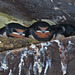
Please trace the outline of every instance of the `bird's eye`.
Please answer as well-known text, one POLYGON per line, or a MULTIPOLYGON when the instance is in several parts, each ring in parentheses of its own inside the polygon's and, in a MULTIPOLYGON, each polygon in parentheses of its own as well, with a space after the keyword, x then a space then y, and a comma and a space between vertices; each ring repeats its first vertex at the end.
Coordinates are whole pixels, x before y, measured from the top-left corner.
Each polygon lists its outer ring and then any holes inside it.
POLYGON ((13 32, 18 32, 13 28, 10 30, 13 32))
POLYGON ((37 27, 38 30, 40 30, 40 27, 37 27))
POLYGON ((36 25, 35 30, 39 30, 41 29, 37 26, 36 25))
POLYGON ((49 27, 45 30, 50 30, 52 28, 49 27))

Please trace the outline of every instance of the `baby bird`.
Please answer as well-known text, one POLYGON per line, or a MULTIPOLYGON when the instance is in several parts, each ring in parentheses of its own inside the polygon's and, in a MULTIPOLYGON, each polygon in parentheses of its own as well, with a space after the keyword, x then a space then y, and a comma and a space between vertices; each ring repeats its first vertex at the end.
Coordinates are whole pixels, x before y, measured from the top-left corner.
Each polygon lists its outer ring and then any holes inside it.
POLYGON ((4 27, 0 29, 0 33, 2 36, 9 37, 14 37, 21 38, 28 37, 28 28, 21 25, 17 23, 10 23, 8 24, 4 27))
POLYGON ((29 29, 30 37, 39 41, 50 41, 52 39, 54 32, 53 34, 52 28, 47 22, 41 21, 37 21, 39 22, 35 22, 35 23, 31 25, 29 29))
MULTIPOLYGON (((51 28, 53 28, 55 37, 58 38, 59 38, 60 35, 64 37, 67 37, 75 35, 75 27, 73 25, 69 24, 57 24, 59 25, 55 25, 51 28)), ((60 36, 60 38, 61 38, 61 37, 60 36)))

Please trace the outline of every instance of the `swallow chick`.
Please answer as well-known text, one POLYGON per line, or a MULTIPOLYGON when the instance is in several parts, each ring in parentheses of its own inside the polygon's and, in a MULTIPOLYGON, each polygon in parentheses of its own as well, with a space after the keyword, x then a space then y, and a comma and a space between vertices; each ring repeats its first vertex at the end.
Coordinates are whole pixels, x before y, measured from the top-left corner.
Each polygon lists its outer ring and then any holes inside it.
POLYGON ((0 34, 6 37, 14 37, 21 38, 28 37, 28 28, 21 25, 17 23, 10 23, 8 24, 4 27, 0 29, 0 34))
POLYGON ((30 26, 29 30, 30 36, 30 37, 39 41, 50 41, 52 39, 53 35, 52 29, 50 25, 46 22, 42 21, 37 21, 39 22, 36 22, 30 26))
POLYGON ((55 34, 54 32, 56 39, 58 36, 58 39, 60 35, 63 37, 67 37, 75 35, 75 27, 73 25, 69 24, 58 24, 60 25, 56 25, 53 27, 55 34))

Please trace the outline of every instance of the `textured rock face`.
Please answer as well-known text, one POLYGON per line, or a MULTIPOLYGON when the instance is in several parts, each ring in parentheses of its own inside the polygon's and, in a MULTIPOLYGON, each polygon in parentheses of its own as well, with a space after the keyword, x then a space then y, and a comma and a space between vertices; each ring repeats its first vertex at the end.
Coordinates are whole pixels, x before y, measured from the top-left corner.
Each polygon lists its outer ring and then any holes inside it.
POLYGON ((18 49, 12 51, 0 53, 0 75, 9 75, 7 74, 12 75, 10 74, 17 75, 40 75, 38 74, 45 75, 62 75, 61 67, 60 58, 58 50, 58 44, 54 42, 51 43, 49 42, 45 43, 42 43, 38 45, 37 46, 37 47, 34 45, 29 46, 31 47, 18 49))
POLYGON ((69 75, 75 75, 75 64, 74 66, 75 60, 75 41, 74 43, 75 37, 69 37, 71 38, 67 38, 60 41, 60 42, 57 40, 49 42, 37 44, 36 45, 32 44, 31 46, 28 46, 24 48, 14 49, 16 50, 11 50, 3 52, 0 52, 0 75, 66 75, 64 74, 69 75))
POLYGON ((55 23, 62 22, 67 21, 65 22, 72 23, 72 25, 75 21, 75 1, 73 0, 0 0, 0 11, 13 16, 18 18, 25 19, 26 17, 30 19, 43 19, 41 18, 49 19, 55 22, 55 23))
POLYGON ((74 42, 75 38, 75 37, 71 37, 73 38, 68 38, 61 41, 64 48, 68 50, 68 52, 66 52, 66 57, 67 69, 67 74, 65 75, 74 75, 75 73, 75 65, 74 67, 75 59, 75 40, 74 42))

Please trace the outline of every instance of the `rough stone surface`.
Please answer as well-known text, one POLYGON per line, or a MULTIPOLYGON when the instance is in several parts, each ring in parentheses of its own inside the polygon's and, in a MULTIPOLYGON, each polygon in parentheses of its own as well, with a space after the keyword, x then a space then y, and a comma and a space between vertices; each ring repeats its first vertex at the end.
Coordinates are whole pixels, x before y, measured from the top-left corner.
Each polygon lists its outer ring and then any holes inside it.
POLYGON ((12 75, 10 74, 15 75, 36 75, 35 72, 38 75, 40 75, 36 72, 38 71, 37 68, 36 66, 36 69, 34 65, 40 58, 40 62, 38 64, 40 65, 39 67, 39 70, 41 70, 41 67, 40 66, 42 66, 42 68, 41 75, 44 75, 45 73, 45 69, 46 71, 46 75, 62 75, 61 66, 60 58, 59 53, 58 47, 59 48, 57 43, 56 42, 52 42, 51 45, 49 45, 46 51, 44 50, 45 48, 44 49, 45 46, 42 47, 44 48, 41 48, 41 45, 38 45, 38 47, 40 51, 40 52, 36 53, 36 49, 34 49, 29 47, 27 48, 32 50, 26 50, 30 52, 27 53, 25 50, 26 48, 17 49, 13 50, 0 53, 0 75, 12 75), (37 54, 39 53, 42 55, 37 54), (32 70, 35 69, 36 71, 32 70), (42 53, 41 51, 43 49, 42 53), (48 60, 51 59, 51 61, 48 60), (48 68, 47 66, 48 64, 48 68))
POLYGON ((30 46, 24 47, 26 48, 22 48, 6 51, 0 52, 0 75, 39 75, 39 74, 43 75, 47 74, 45 75, 66 75, 64 74, 69 75, 75 75, 75 64, 74 66, 75 62, 75 37, 70 37, 68 38, 63 39, 59 42, 58 40, 50 41, 52 42, 40 43, 35 45, 33 44, 30 46), (62 61, 63 65, 61 63, 62 61), (62 67, 64 66, 65 68, 62 67))
POLYGON ((0 12, 2 12, 13 16, 21 19, 25 19, 26 17, 30 19, 49 19, 55 22, 56 23, 62 22, 66 22, 74 24, 75 22, 75 0, 0 0, 0 12))
POLYGON ((67 38, 62 40, 62 46, 63 44, 64 48, 68 48, 69 51, 66 53, 66 57, 67 61, 66 59, 67 65, 67 74, 65 75, 75 75, 75 64, 74 66, 75 60, 75 37, 70 37, 72 38, 67 38), (71 45, 68 45, 68 41, 71 41, 71 45))

